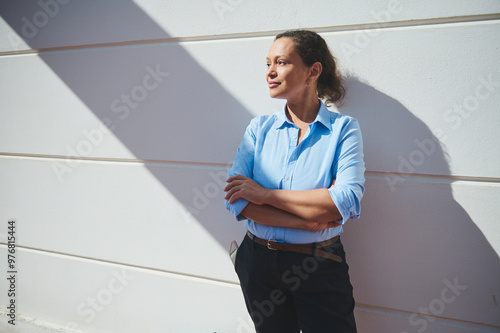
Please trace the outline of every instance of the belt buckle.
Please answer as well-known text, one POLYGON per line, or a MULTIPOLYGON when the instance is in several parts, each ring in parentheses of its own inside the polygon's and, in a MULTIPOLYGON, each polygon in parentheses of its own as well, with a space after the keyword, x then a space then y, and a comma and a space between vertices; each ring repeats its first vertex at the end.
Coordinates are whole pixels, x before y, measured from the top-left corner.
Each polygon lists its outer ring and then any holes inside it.
POLYGON ((267 248, 271 250, 277 250, 277 249, 272 247, 272 244, 276 244, 280 243, 275 240, 268 240, 267 243, 267 248))

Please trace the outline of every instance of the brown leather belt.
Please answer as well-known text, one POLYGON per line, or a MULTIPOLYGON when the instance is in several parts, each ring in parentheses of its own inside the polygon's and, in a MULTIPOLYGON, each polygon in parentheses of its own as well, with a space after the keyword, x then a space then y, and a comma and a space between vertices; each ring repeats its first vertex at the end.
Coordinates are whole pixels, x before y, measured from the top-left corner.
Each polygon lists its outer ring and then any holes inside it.
POLYGON ((256 243, 266 247, 271 250, 276 250, 288 252, 296 252, 305 254, 314 255, 341 263, 343 259, 339 256, 320 249, 334 243, 339 240, 340 236, 337 236, 328 240, 322 242, 305 244, 295 244, 281 243, 274 240, 265 240, 255 236, 247 230, 247 234, 250 239, 256 243))

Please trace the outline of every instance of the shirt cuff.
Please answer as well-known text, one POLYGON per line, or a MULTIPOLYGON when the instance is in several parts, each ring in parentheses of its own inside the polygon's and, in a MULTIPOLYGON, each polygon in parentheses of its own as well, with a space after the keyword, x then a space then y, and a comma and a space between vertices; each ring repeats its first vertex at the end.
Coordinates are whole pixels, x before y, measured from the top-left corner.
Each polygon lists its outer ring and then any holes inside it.
POLYGON ((228 200, 225 200, 226 209, 228 209, 235 217, 238 221, 244 220, 248 219, 241 215, 241 211, 246 207, 249 202, 245 199, 239 198, 234 202, 235 203, 229 204, 228 200))
POLYGON ((353 218, 360 218, 360 211, 356 208, 360 206, 356 204, 356 199, 351 198, 339 187, 329 188, 329 192, 332 199, 340 213, 342 218, 336 222, 344 224, 348 219, 353 218))

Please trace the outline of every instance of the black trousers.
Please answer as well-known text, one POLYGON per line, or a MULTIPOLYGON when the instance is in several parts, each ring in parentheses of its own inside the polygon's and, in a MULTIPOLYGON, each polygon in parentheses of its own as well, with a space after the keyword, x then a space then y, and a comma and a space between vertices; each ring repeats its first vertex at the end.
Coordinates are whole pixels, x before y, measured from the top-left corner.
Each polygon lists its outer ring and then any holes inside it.
POLYGON ((239 277, 247 308, 253 320, 257 333, 299 333, 301 329, 303 333, 356 333, 354 314, 354 302, 344 250, 340 240, 324 249, 339 256, 343 259, 342 263, 319 257, 300 253, 271 250, 253 241, 246 235, 236 255, 235 269, 239 277))

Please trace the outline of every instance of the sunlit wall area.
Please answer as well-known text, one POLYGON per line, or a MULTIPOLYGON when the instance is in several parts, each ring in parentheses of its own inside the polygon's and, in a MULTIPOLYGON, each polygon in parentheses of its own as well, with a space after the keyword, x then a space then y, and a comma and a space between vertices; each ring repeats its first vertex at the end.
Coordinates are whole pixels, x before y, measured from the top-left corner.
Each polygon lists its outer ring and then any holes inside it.
MULTIPOLYGON (((176 1, 147 0, 123 1, 38 0, 0 2, 0 240, 1 272, 0 287, 0 330, 7 332, 235 332, 254 332, 228 253, 231 240, 241 241, 246 230, 225 210, 223 200, 226 175, 247 124, 255 115, 275 113, 285 102, 270 99, 264 79, 266 53, 278 31, 300 28, 317 30, 326 40, 344 72, 348 94, 340 112, 357 117, 362 129, 367 172, 361 219, 348 221, 343 237, 357 304, 356 315, 359 332, 436 333, 500 331, 500 208, 499 129, 500 81, 500 2, 492 0, 470 1, 269 1, 216 0, 176 1)), ((262 306, 262 317, 273 311, 271 299, 262 306)))

